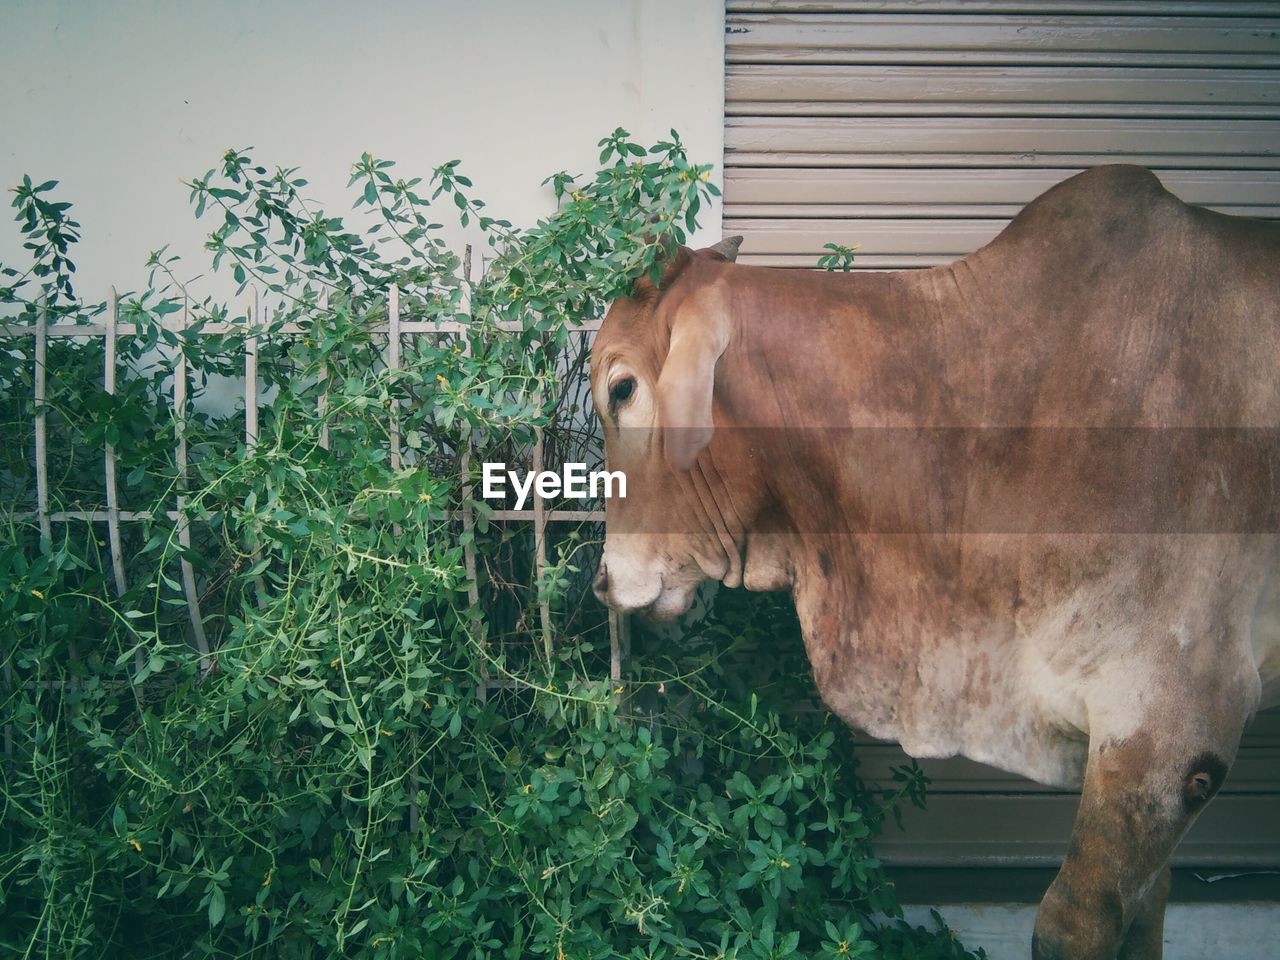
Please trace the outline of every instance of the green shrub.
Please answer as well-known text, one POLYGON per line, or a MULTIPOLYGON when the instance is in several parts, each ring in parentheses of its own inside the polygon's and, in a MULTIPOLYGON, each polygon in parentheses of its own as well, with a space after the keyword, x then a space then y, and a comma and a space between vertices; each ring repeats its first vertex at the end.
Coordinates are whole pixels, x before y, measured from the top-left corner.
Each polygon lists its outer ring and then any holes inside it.
MULTIPOLYGON (((103 523, 58 522, 46 543, 33 516, 33 339, 9 338, 0 353, 3 538, 0 555, 6 749, 0 769, 0 948, 14 956, 247 957, 968 957, 948 932, 906 929, 871 845, 887 812, 921 798, 922 776, 908 769, 885 791, 862 784, 846 729, 815 707, 795 623, 787 602, 722 591, 712 613, 675 644, 639 629, 623 686, 609 682, 606 617, 585 589, 600 531, 588 525, 558 536, 559 561, 536 583, 527 529, 488 522, 489 505, 468 500, 461 456, 518 461, 542 426, 549 458, 600 456, 579 376, 586 356, 572 329, 643 274, 660 270, 658 235, 682 236, 714 189, 675 138, 646 151, 620 130, 601 142, 603 169, 590 181, 552 176, 559 212, 525 232, 489 216, 453 162, 424 181, 396 179, 391 163, 363 156, 352 173, 359 227, 314 209, 295 170, 268 171, 237 150, 190 187, 197 215, 215 218, 208 242, 214 270, 263 292, 264 314, 255 317, 178 284, 176 258, 153 254, 147 288, 121 298, 120 315, 138 334, 121 338, 117 394, 102 390, 103 338, 50 340, 47 412, 53 509, 100 509, 103 443, 115 444, 125 508, 148 516, 124 525, 125 592, 118 596, 103 523), (246 445, 244 409, 218 413, 216 384, 243 371, 244 330, 257 332, 264 401, 256 446, 246 445), (466 334, 405 337, 403 365, 387 369, 382 325, 395 286, 407 321, 462 321, 466 334), (440 205, 487 237, 493 261, 475 282, 438 236, 440 205), (185 482, 175 458, 171 378, 179 345, 196 380, 186 428, 192 464, 185 482), (210 653, 196 649, 178 563, 194 565, 210 653), (542 651, 539 599, 555 606, 553 656, 542 651), (464 549, 475 536, 480 602, 469 601, 464 549), (183 548, 171 513, 181 491, 193 543, 183 548), (407 462, 394 470, 387 441, 396 414, 407 462), (459 508, 469 503, 477 518, 474 535, 462 529, 459 508), (175 330, 187 300, 191 328, 175 330)), ((76 298, 70 253, 79 229, 47 184, 23 183, 14 201, 33 267, 5 270, 0 299, 17 320, 86 323, 106 309, 76 298)))

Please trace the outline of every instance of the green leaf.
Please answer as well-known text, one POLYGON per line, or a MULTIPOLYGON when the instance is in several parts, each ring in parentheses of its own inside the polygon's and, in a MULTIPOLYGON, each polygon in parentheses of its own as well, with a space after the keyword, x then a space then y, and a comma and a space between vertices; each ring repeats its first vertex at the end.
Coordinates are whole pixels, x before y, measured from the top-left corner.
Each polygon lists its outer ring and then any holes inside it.
POLYGON ((208 918, 210 927, 215 927, 220 924, 225 914, 226 905, 224 895, 221 887, 214 886, 211 893, 208 906, 208 918))

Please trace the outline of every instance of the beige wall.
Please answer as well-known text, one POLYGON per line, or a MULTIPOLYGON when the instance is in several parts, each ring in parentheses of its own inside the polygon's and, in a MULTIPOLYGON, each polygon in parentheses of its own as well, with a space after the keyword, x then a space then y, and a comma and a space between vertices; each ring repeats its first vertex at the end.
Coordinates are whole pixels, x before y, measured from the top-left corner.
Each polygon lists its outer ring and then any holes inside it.
MULTIPOLYGON (((11 186, 24 174, 61 180, 60 197, 74 202, 85 235, 77 257, 81 296, 97 300, 113 282, 125 290, 143 283, 146 253, 168 241, 193 272, 207 263, 180 179, 204 174, 229 146, 255 146, 254 156, 268 165, 300 165, 315 197, 345 216, 352 198, 344 189, 349 165, 365 150, 397 162, 401 173, 426 176, 439 163, 458 157, 493 213, 526 225, 552 208, 550 193, 539 182, 555 170, 594 171, 597 139, 621 124, 646 143, 677 127, 695 159, 720 165, 723 151, 723 4, 718 0, 389 0, 361 3, 326 0, 221 0, 215 2, 5 0, 1 6, 0 185, 11 186)), ((0 262, 23 263, 16 230, 7 222, 0 226, 0 262)), ((703 218, 706 237, 718 236, 719 208, 703 218)))

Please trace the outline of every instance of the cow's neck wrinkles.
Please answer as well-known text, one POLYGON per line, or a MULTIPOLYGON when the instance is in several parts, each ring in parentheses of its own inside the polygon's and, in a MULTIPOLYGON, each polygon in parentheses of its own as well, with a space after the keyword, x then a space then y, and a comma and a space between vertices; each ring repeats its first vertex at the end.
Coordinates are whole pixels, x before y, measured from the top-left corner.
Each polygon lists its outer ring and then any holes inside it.
POLYGON ((714 535, 723 571, 719 578, 726 586, 735 587, 742 586, 745 551, 746 525, 737 512, 731 491, 710 456, 703 456, 693 467, 690 478, 704 522, 714 535))

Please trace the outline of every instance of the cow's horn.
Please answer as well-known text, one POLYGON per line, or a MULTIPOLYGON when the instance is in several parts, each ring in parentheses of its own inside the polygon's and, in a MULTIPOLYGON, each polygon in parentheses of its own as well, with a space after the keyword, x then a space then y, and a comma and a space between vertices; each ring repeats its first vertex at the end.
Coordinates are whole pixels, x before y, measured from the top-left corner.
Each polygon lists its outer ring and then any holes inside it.
POLYGON ((744 238, 741 236, 726 237, 709 248, 722 255, 728 260, 732 262, 736 260, 739 250, 744 238))

